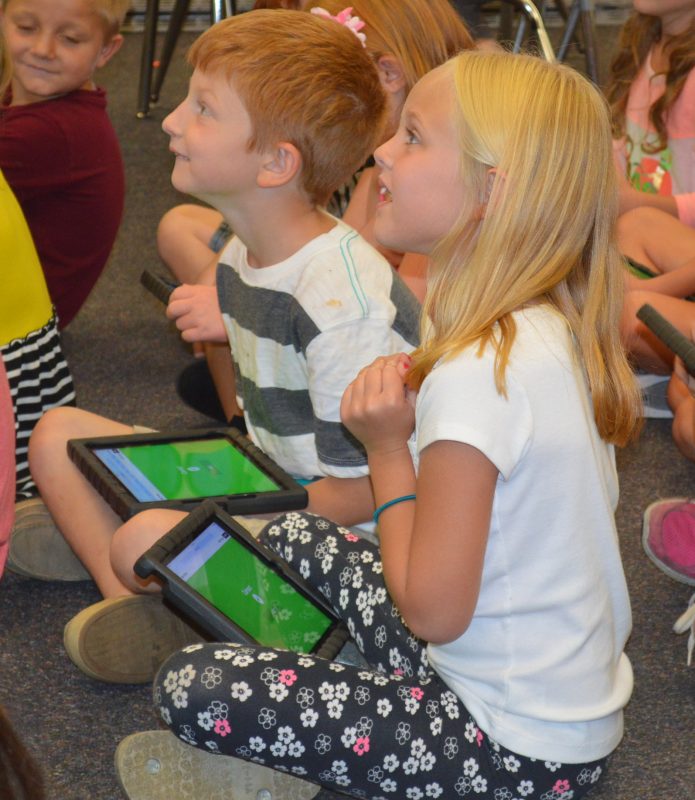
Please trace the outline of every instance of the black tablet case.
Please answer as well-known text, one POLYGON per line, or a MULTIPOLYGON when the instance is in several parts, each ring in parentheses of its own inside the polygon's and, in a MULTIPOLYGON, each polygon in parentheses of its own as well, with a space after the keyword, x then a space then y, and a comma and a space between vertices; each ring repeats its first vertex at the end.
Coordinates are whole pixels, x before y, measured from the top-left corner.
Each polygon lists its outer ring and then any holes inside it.
POLYGON ((262 645, 241 628, 231 619, 219 611, 175 573, 168 569, 167 564, 202 531, 213 522, 217 522, 284 578, 301 594, 308 598, 333 620, 334 624, 317 644, 311 654, 330 659, 335 658, 349 637, 346 627, 323 597, 283 560, 279 556, 252 537, 250 533, 214 502, 206 501, 164 536, 139 558, 134 567, 136 574, 144 579, 154 576, 162 583, 164 596, 167 600, 217 641, 226 641, 262 645))
POLYGON ((124 520, 143 510, 154 508, 165 508, 190 511, 206 499, 216 500, 230 514, 250 515, 305 508, 308 503, 308 495, 305 489, 260 449, 234 428, 216 428, 171 432, 157 432, 119 436, 76 439, 68 440, 68 455, 120 518, 124 520), (277 491, 174 500, 139 501, 110 471, 93 453, 94 448, 108 448, 150 443, 163 443, 175 441, 197 440, 225 437, 254 464, 280 487, 277 491))

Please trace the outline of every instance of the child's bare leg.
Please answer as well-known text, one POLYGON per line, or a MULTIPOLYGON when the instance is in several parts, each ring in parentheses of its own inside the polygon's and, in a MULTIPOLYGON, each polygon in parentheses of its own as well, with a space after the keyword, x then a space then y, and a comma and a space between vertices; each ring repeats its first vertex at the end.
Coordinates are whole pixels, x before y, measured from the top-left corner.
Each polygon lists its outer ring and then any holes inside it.
POLYGON ((133 568, 135 563, 140 556, 178 523, 188 515, 184 512, 167 509, 154 509, 139 513, 119 527, 112 538, 110 549, 110 560, 111 568, 122 584, 133 593, 155 593, 161 590, 160 584, 151 579, 144 581, 135 575, 133 568))
POLYGON ((75 438, 129 434, 133 433, 133 428, 80 409, 63 407, 49 410, 41 419, 32 433, 29 449, 29 464, 40 493, 57 526, 77 556, 93 577, 104 597, 113 597, 132 593, 117 577, 110 566, 109 551, 113 535, 121 523, 120 519, 76 467, 67 454, 67 440, 75 438))
POLYGON ((210 247, 211 238, 223 220, 222 214, 212 209, 192 204, 186 204, 172 208, 161 218, 157 232, 157 244, 160 255, 180 282, 195 284, 200 273, 205 270, 215 258, 215 254, 210 247))
POLYGON ((236 385, 233 361, 228 343, 205 343, 205 354, 209 370, 211 375, 223 410, 227 420, 231 420, 234 416, 243 416, 243 412, 239 407, 236 400, 236 385))
POLYGON ((686 262, 695 257, 695 230, 685 225, 671 215, 658 209, 642 206, 629 211, 619 217, 616 230, 619 248, 622 253, 660 273, 669 272, 680 267, 686 262))
POLYGON ((621 330, 624 344, 639 367, 649 372, 660 374, 669 374, 673 366, 673 355, 636 316, 637 311, 644 303, 649 303, 685 335, 690 337, 692 325, 695 321, 695 304, 685 300, 647 291, 631 291, 626 294, 624 303, 621 330))

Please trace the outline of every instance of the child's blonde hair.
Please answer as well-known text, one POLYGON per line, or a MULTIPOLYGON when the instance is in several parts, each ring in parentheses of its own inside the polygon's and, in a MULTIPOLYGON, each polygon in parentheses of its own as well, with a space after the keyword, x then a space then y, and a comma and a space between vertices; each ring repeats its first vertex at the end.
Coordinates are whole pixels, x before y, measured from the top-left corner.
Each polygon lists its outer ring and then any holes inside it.
POLYGON ((385 118, 386 104, 375 67, 354 33, 336 22, 298 11, 256 10, 221 21, 206 32, 191 46, 188 58, 193 67, 204 72, 219 72, 227 78, 238 93, 251 119, 254 133, 248 149, 267 149, 282 141, 289 141, 297 147, 302 157, 301 185, 312 203, 321 204, 361 166, 380 140, 385 118))
POLYGON ((131 8, 133 0, 92 0, 95 10, 102 18, 104 22, 107 37, 110 38, 118 33, 125 19, 126 14, 131 8))
MULTIPOLYGON (((417 81, 427 73, 461 51, 474 48, 474 42, 465 25, 448 0, 349 0, 353 15, 359 16, 365 24, 363 31, 366 36, 366 49, 376 63, 382 55, 392 55, 397 58, 404 72, 406 94, 417 81)), ((334 16, 346 7, 346 0, 311 0, 304 8, 322 7, 334 16)))
POLYGON ((640 407, 637 387, 618 335, 623 297, 623 266, 613 237, 618 200, 608 107, 598 90, 574 70, 525 55, 464 53, 445 65, 455 87, 455 119, 461 148, 460 175, 471 201, 452 231, 434 248, 432 277, 423 309, 423 344, 415 355, 410 381, 417 388, 439 360, 450 358, 467 346, 493 343, 496 349, 495 377, 499 393, 505 393, 505 374, 516 332, 512 312, 530 303, 547 302, 566 318, 588 378, 598 430, 604 439, 622 445, 637 432, 640 407))
MULTIPOLYGON (((105 28, 105 34, 107 41, 117 34, 126 16, 132 5, 132 0, 91 0, 95 12, 102 18, 105 28)), ((12 0, 1 0, 1 5, 4 10, 11 4, 12 0)))
MULTIPOLYGON (((613 131, 615 138, 622 138, 626 132, 626 111, 630 89, 651 48, 662 36, 661 20, 657 17, 633 12, 625 22, 620 33, 618 50, 611 64, 611 77, 606 93, 611 106, 613 121, 613 131)), ((649 119, 657 135, 656 139, 641 143, 644 152, 659 152, 667 147, 668 138, 666 123, 668 113, 683 89, 690 72, 695 66, 695 21, 682 33, 670 38, 667 44, 669 65, 666 75, 666 88, 664 93, 649 109, 649 119)))

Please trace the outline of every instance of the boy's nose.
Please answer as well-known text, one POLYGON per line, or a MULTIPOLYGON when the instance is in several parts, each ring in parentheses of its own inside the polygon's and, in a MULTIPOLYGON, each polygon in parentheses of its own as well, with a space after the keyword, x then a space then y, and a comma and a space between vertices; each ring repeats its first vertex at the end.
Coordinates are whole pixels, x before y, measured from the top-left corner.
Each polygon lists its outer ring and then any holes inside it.
POLYGON ((171 137, 175 136, 174 127, 173 122, 174 112, 172 112, 163 120, 162 124, 162 128, 165 133, 171 137))
POLYGON ((47 33, 45 34, 40 34, 34 39, 32 47, 32 53, 41 58, 53 58, 55 55, 55 41, 53 36, 47 33))
POLYGON ((180 135, 181 125, 181 117, 183 104, 179 104, 162 122, 162 130, 171 137, 174 137, 180 135))

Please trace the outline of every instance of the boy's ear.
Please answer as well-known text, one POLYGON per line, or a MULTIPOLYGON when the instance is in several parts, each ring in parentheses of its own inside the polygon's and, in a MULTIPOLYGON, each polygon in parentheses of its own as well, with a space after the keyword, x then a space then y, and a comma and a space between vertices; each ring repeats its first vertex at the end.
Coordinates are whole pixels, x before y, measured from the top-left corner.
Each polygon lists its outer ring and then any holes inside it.
POLYGON ((285 185, 301 172, 302 164, 302 155, 296 146, 289 142, 279 142, 275 148, 268 151, 259 168, 257 179, 258 186, 262 188, 275 188, 285 185))
POLYGON ((405 75, 401 64, 395 56, 388 54, 379 57, 376 65, 382 87, 387 93, 396 93, 404 89, 406 85, 405 75))
POLYGON ((116 34, 107 42, 104 45, 100 52, 96 65, 97 69, 102 67, 120 50, 124 40, 122 34, 116 34))

